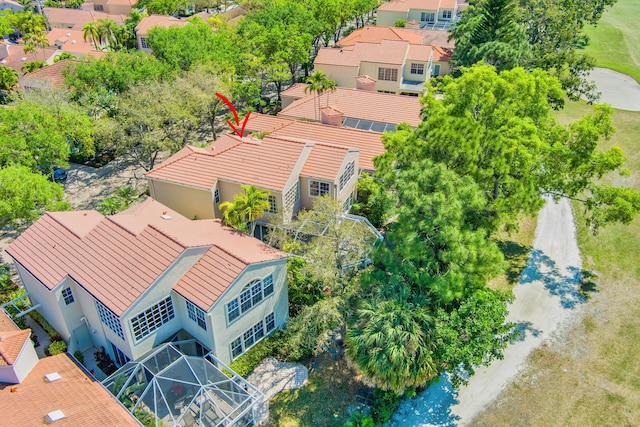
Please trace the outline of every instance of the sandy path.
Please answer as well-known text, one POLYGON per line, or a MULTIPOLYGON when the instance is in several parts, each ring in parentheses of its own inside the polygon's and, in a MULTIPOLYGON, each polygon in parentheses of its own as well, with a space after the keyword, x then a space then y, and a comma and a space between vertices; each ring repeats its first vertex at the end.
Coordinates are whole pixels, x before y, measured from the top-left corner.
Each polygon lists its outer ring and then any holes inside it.
POLYGON ((450 426, 467 424, 500 394, 503 390, 525 366, 528 355, 550 337, 567 318, 577 311, 577 307, 584 301, 576 291, 581 275, 581 260, 577 244, 571 206, 565 198, 558 203, 548 202, 539 214, 533 249, 527 265, 514 292, 516 298, 510 307, 509 321, 516 323, 523 334, 522 339, 510 345, 504 352, 504 359, 495 361, 488 367, 478 369, 467 385, 455 392, 445 377, 414 399, 404 401, 388 426, 450 426))

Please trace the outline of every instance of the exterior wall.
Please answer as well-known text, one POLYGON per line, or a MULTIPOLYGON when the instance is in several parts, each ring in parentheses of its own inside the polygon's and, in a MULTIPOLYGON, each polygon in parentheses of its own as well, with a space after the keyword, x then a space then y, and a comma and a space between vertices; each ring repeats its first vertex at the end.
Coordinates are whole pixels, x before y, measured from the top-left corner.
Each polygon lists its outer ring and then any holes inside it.
POLYGON ((147 34, 145 33, 137 33, 136 36, 138 49, 143 51, 144 52, 149 54, 153 52, 152 51, 150 48, 144 48, 142 45, 142 39, 147 39, 147 34))
POLYGON ((399 85, 402 78, 402 67, 399 65, 384 64, 367 62, 361 62, 360 73, 368 75, 377 80, 376 83, 376 90, 381 91, 390 91, 398 94, 399 89, 399 85), (378 78, 378 69, 381 68, 398 69, 398 81, 388 81, 382 80, 378 78))
POLYGON ((78 301, 77 296, 80 286, 73 280, 67 277, 59 286, 55 288, 53 292, 55 296, 57 304, 65 319, 65 330, 60 330, 56 329, 62 336, 68 344, 68 350, 72 353, 78 349, 76 340, 73 336, 73 331, 85 324, 81 319, 84 315, 84 310, 82 306, 78 301), (73 296, 74 302, 67 305, 61 292, 66 288, 70 288, 73 296))
POLYGON ((287 107, 296 100, 300 99, 299 97, 295 97, 284 95, 281 96, 282 104, 282 109, 286 108, 287 107))
POLYGON ((425 22, 421 20, 422 14, 424 12, 429 13, 433 13, 434 15, 434 22, 436 22, 438 18, 439 15, 437 10, 435 9, 412 9, 408 11, 408 19, 411 20, 411 19, 416 20, 420 22, 425 22))
POLYGON ((27 339, 24 345, 16 359, 14 364, 10 366, 0 366, 0 382, 14 384, 22 382, 37 364, 38 362, 38 357, 36 352, 30 339, 27 339))
MULTIPOLYGON (((439 65, 440 69, 438 75, 440 76, 444 75, 448 75, 450 72, 450 63, 448 62, 433 62, 432 66, 433 65, 439 65)), ((432 75, 435 76, 435 75, 432 71, 432 75)))
POLYGON ((340 65, 314 64, 314 69, 323 71, 329 79, 334 80, 337 86, 349 88, 355 88, 355 79, 358 75, 358 67, 344 66, 340 65))
POLYGON ((340 202, 344 202, 348 198, 350 194, 354 193, 356 188, 359 175, 359 151, 353 150, 354 151, 349 151, 338 174, 338 179, 335 186, 337 194, 337 198, 340 202), (339 188, 339 179, 348 164, 353 161, 354 163, 354 173, 345 186, 340 192, 339 188))
POLYGON ((438 21, 453 21, 453 19, 456 15, 457 11, 457 7, 453 9, 440 9, 438 14, 437 17, 438 21), (451 11, 451 18, 444 18, 444 15, 445 11, 451 11))
POLYGON ((109 4, 104 7, 104 11, 109 14, 118 15, 123 15, 128 16, 131 12, 132 8, 131 5, 123 4, 109 4))
POLYGON ((186 298, 174 291, 172 292, 173 298, 174 308, 176 315, 179 319, 183 329, 196 339, 203 345, 209 349, 214 348, 215 338, 215 326, 212 320, 211 314, 205 311, 206 330, 202 329, 196 322, 189 318, 186 305, 186 298))
POLYGON ((29 294, 33 305, 42 304, 37 310, 67 342, 70 335, 70 331, 64 314, 61 309, 58 298, 60 297, 61 290, 58 285, 52 292, 20 264, 15 262, 20 278, 25 288, 29 294))
POLYGON ((234 283, 216 302, 210 312, 211 319, 215 330, 215 345, 212 349, 217 357, 224 363, 228 364, 232 361, 231 350, 231 342, 243 334, 246 330, 265 318, 269 313, 274 312, 276 329, 281 328, 286 322, 288 318, 288 297, 286 263, 286 259, 282 259, 248 266, 234 283), (231 323, 227 322, 226 304, 239 296, 245 285, 256 279, 262 279, 273 273, 274 285, 274 293, 259 303, 246 313, 242 315, 231 323))
POLYGON ((199 219, 209 219, 217 217, 213 206, 213 196, 211 191, 152 179, 148 179, 151 197, 156 200, 186 217, 192 219, 196 217, 199 219))
MULTIPOLYGON (((172 302, 175 310, 178 303, 173 297, 172 288, 192 267, 208 249, 208 247, 186 249, 181 255, 147 290, 121 317, 121 321, 126 339, 129 343, 130 357, 135 360, 156 346, 165 341, 181 329, 183 324, 177 312, 175 317, 145 337, 136 342, 130 320, 154 305, 172 295, 172 302)), ((126 352, 125 348, 120 349, 126 352)))
POLYGON ((301 184, 301 190, 300 205, 300 209, 312 209, 315 196, 312 197, 310 194, 310 181, 316 181, 327 182, 331 184, 330 193, 334 199, 336 196, 337 188, 334 181, 327 180, 323 179, 312 178, 305 176, 300 176, 301 184))
POLYGON ((430 76, 429 64, 428 61, 407 60, 404 67, 404 71, 402 76, 403 80, 418 81, 425 81, 429 80, 430 76), (424 71, 422 75, 415 74, 411 74, 411 64, 422 64, 424 71))
POLYGON ((379 10, 377 11, 376 26, 393 26, 396 21, 401 20, 408 20, 407 16, 407 12, 383 11, 379 10))

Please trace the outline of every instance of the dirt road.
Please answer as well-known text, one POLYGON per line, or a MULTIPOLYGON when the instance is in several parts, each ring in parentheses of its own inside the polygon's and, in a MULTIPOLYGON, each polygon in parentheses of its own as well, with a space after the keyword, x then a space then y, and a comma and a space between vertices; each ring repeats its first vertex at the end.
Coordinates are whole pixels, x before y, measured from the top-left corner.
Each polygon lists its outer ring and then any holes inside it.
POLYGON ((570 203, 564 198, 558 204, 548 201, 539 214, 533 249, 527 265, 514 292, 516 299, 510 306, 508 320, 517 324, 523 334, 520 340, 512 344, 505 350, 504 359, 495 361, 488 367, 479 369, 466 386, 455 392, 446 377, 414 399, 404 401, 388 426, 444 426, 465 425, 494 400, 510 381, 524 368, 528 355, 543 342, 551 337, 556 330, 573 315, 577 314, 584 300, 577 291, 581 275, 581 262, 570 203))

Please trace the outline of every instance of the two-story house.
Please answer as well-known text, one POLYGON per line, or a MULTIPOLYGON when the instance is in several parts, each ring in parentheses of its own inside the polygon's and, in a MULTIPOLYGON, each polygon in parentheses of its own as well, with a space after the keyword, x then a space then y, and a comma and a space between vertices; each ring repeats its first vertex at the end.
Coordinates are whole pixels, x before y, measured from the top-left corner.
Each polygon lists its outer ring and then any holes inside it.
POLYGON ((384 26, 393 26, 397 21, 401 20, 405 21, 414 20, 420 22, 422 26, 433 24, 454 22, 458 9, 457 0, 392 0, 381 4, 377 10, 377 25, 384 26))
POLYGON ((47 212, 5 249, 15 262, 19 275, 32 303, 67 342, 70 352, 95 346, 104 348, 118 365, 137 359, 164 342, 177 340, 188 353, 201 355, 210 351, 226 364, 285 323, 288 317, 286 270, 286 255, 247 235, 225 226, 218 220, 190 220, 151 198, 142 203, 116 215, 106 217, 95 211, 47 212))
POLYGON ((139 49, 147 53, 151 53, 151 50, 147 42, 148 34, 149 30, 155 27, 161 27, 165 28, 173 26, 179 26, 181 27, 188 24, 188 21, 179 19, 172 16, 158 15, 150 15, 142 18, 142 19, 137 25, 135 30, 138 48, 139 49))
POLYGON ((280 137, 269 135, 262 139, 224 135, 208 148, 186 147, 146 174, 151 196, 189 218, 222 218, 222 211, 218 208, 221 202, 233 200, 234 196, 242 191, 241 185, 250 185, 269 191, 269 209, 261 220, 266 220, 271 214, 282 213, 285 220, 290 218, 300 209, 312 209, 314 198, 328 194, 343 204, 346 211, 354 200, 357 181, 359 150, 337 145, 316 142, 294 137, 280 137))

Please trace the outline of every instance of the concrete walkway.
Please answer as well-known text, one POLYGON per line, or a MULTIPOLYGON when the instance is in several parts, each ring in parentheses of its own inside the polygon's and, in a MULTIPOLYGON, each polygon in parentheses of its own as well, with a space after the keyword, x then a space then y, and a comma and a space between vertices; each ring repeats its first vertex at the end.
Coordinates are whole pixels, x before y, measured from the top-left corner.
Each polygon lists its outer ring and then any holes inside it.
POLYGON ((500 393, 524 367, 529 354, 551 336, 566 319, 573 314, 584 300, 577 291, 581 276, 581 260, 577 244, 571 208, 568 200, 564 199, 557 204, 549 200, 540 213, 532 252, 527 265, 514 292, 516 298, 509 308, 510 313, 507 320, 515 323, 522 332, 522 338, 505 349, 503 360, 496 360, 488 367, 478 369, 467 385, 455 391, 444 375, 440 381, 412 400, 405 400, 388 425, 401 427, 410 426, 446 426, 465 425, 497 397, 500 393))
POLYGON ((589 74, 589 80, 594 81, 601 95, 599 102, 608 104, 617 109, 633 111, 640 111, 640 85, 636 80, 629 76, 609 69, 601 68, 596 68, 589 74))

